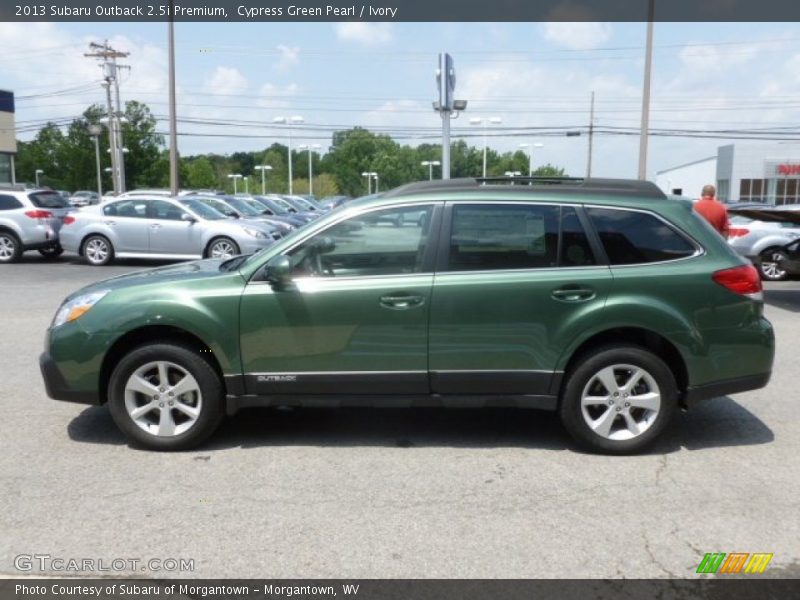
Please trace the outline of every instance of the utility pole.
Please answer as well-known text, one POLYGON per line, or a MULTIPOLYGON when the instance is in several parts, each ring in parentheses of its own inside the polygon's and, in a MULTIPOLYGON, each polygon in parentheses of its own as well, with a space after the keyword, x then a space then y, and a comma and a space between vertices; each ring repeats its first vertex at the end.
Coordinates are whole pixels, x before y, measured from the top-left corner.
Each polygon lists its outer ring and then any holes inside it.
POLYGON ((179 180, 177 137, 176 104, 175 48, 174 45, 174 1, 170 0, 170 17, 168 26, 169 80, 169 120, 170 142, 169 150, 170 172, 170 193, 173 197, 177 196, 179 187, 179 180))
POLYGON ((94 42, 90 43, 90 51, 83 56, 101 59, 102 63, 104 79, 103 85, 106 89, 109 137, 111 147, 110 151, 112 162, 112 177, 115 193, 119 194, 125 192, 124 162, 123 151, 121 121, 122 116, 119 92, 119 81, 118 72, 120 68, 130 68, 125 65, 117 65, 117 58, 126 58, 130 53, 118 51, 109 46, 107 39, 102 45, 94 42), (112 103, 112 84, 114 88, 114 98, 112 103))
POLYGON ((638 175, 639 180, 645 180, 647 175, 647 164, 649 121, 651 76, 652 60, 653 38, 653 22, 654 16, 655 0, 649 0, 645 65, 642 102, 638 175))
POLYGON ((587 178, 591 177, 592 168, 593 146, 593 137, 594 115, 595 97, 595 93, 593 90, 591 94, 590 116, 588 132, 588 148, 587 171, 587 178))
POLYGON ((459 111, 465 110, 468 102, 464 100, 455 100, 453 95, 456 81, 453 59, 448 53, 440 53, 438 58, 437 83, 439 90, 439 100, 433 103, 433 109, 440 114, 442 121, 442 180, 450 179, 450 119, 453 112, 457 118, 459 111))

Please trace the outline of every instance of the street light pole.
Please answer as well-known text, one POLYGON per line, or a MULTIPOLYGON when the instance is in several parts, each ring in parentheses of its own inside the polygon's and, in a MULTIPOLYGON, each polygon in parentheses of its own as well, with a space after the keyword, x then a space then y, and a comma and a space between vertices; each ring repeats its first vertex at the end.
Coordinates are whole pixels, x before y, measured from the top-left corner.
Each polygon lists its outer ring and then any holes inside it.
POLYGON ((309 184, 309 194, 313 196, 313 176, 312 153, 312 149, 318 150, 322 147, 318 144, 305 144, 298 147, 302 150, 308 150, 308 162, 309 184))
POLYGON ((94 139, 95 150, 97 185, 98 195, 102 198, 102 187, 101 168, 99 146, 99 137, 102 132, 102 127, 96 124, 91 124, 88 128, 90 134, 94 139))
POLYGON ((519 149, 527 150, 529 166, 528 177, 532 177, 533 170, 532 167, 532 148, 543 148, 545 144, 539 143, 535 143, 531 146, 530 144, 526 143, 519 143, 519 149))
POLYGON ((368 194, 366 195, 371 195, 371 189, 372 173, 370 172, 362 172, 362 177, 366 177, 367 178, 368 190, 368 194))
POLYGON ((374 177, 375 181, 375 192, 376 194, 379 190, 379 176, 377 172, 374 172, 370 174, 374 177))
POLYGON ((234 195, 236 195, 238 191, 237 184, 237 180, 243 176, 240 174, 228 174, 228 178, 233 180, 234 188, 234 195))
POLYGON ((647 164, 649 121, 651 78, 653 43, 653 22, 654 16, 655 0, 649 0, 645 65, 642 101, 638 177, 641 180, 645 180, 647 175, 647 164))
POLYGON ((292 133, 291 124, 299 124, 304 122, 304 118, 301 116, 293 116, 289 117, 281 116, 273 119, 273 123, 285 124, 287 125, 288 139, 288 185, 289 195, 293 194, 293 176, 292 171, 293 167, 292 162, 292 133))
POLYGON ((45 172, 41 169, 36 169, 35 172, 35 184, 38 189, 40 185, 39 176, 39 175, 44 173, 45 172))
POLYGON ((265 186, 265 171, 273 169, 270 165, 255 165, 255 170, 261 171, 262 194, 262 195, 266 195, 265 186))
POLYGON ((432 174, 434 165, 435 166, 440 166, 442 162, 438 161, 422 161, 421 164, 423 166, 427 166, 429 170, 429 180, 432 180, 432 174))
POLYGON ((249 178, 246 176, 244 176, 243 179, 245 186, 245 194, 249 194, 249 178))
POLYGON ((487 118, 477 117, 475 118, 471 118, 469 122, 472 125, 482 125, 483 131, 483 162, 482 177, 486 179, 487 173, 487 137, 486 130, 487 124, 501 124, 503 120, 499 117, 493 117, 487 118))

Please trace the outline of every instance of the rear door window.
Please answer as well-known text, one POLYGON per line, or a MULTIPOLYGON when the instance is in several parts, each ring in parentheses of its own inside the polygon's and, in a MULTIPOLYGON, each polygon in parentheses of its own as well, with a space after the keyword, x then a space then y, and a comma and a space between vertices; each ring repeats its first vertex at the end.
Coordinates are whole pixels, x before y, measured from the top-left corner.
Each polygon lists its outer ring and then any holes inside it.
POLYGON ((453 214, 447 267, 449 271, 463 271, 542 268, 555 267, 558 261, 559 207, 517 204, 458 204, 453 207, 453 214))
POLYGON ((13 196, 9 195, 0 195, 0 211, 18 209, 23 207, 22 203, 18 199, 13 196))
POLYGON ((147 218, 147 201, 133 199, 118 202, 114 202, 104 206, 103 211, 106 216, 128 217, 137 218, 147 218))
POLYGON ((665 222, 653 215, 643 212, 619 209, 587 208, 586 210, 599 236, 611 265, 625 265, 668 261, 692 256, 697 250, 686 238, 665 222))

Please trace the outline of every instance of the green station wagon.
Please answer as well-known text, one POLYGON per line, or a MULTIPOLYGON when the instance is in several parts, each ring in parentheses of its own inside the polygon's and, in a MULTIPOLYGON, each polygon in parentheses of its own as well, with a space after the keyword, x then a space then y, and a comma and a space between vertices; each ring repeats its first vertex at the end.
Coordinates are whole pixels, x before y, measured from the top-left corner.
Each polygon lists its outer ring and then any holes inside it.
POLYGON ((770 378, 774 352, 774 330, 764 317, 761 283, 755 268, 740 257, 685 202, 669 199, 651 183, 624 180, 499 178, 416 183, 347 204, 254 255, 194 262, 133 273, 92 284, 66 298, 52 322, 40 362, 48 394, 55 399, 107 405, 116 424, 136 444, 156 450, 187 449, 207 440, 225 416, 247 406, 511 406, 558 411, 566 429, 581 446, 597 452, 624 454, 641 450, 661 433, 675 412, 702 399, 764 387, 770 378))

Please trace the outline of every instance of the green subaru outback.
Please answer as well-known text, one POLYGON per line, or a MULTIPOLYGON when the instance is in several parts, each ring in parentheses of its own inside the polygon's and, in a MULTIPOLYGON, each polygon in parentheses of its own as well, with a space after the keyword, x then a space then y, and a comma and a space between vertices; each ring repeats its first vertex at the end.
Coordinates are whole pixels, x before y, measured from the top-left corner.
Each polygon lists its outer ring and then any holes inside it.
POLYGON ((651 183, 620 180, 514 179, 421 182, 346 204, 257 254, 224 260, 205 260, 124 275, 90 285, 66 298, 54 317, 40 361, 48 394, 55 399, 107 405, 116 424, 134 443, 156 450, 188 449, 208 439, 226 415, 253 406, 511 406, 558 411, 565 427, 579 444, 594 451, 619 454, 639 451, 660 435, 675 412, 702 399, 764 387, 770 378, 774 352, 774 331, 764 316, 759 274, 682 201, 668 199, 651 183))

